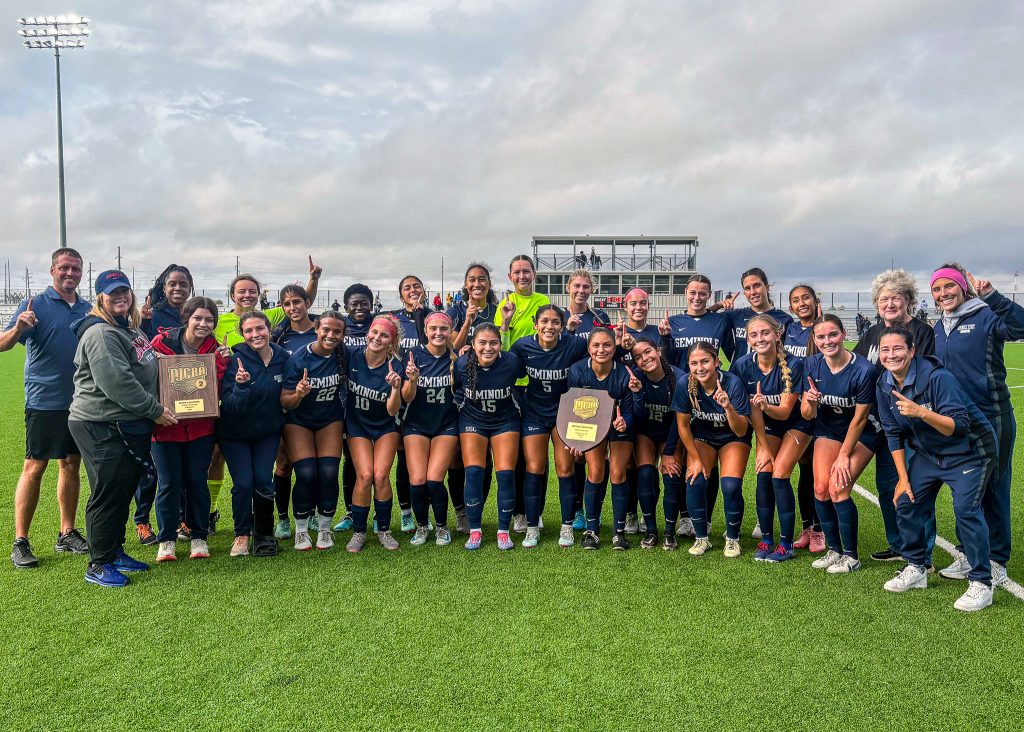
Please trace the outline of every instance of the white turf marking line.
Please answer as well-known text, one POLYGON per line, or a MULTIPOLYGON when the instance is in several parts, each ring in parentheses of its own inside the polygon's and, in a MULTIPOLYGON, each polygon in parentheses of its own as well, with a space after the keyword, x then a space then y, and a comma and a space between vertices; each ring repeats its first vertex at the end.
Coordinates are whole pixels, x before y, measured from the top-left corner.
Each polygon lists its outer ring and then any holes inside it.
MULTIPOLYGON (((1008 577, 1006 582, 1001 587, 1019 599, 1024 600, 1024 587, 1008 577)), ((877 507, 881 507, 877 496, 859 484, 855 484, 853 490, 877 507)), ((942 536, 936 535, 935 544, 948 553, 953 556, 956 551, 955 546, 942 536)))

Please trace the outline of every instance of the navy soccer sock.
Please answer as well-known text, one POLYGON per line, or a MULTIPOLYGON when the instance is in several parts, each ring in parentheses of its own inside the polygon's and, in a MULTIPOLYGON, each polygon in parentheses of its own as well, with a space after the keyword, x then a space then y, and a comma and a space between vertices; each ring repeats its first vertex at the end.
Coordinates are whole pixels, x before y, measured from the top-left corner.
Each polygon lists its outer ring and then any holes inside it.
POLYGON ((477 466, 466 466, 465 471, 465 484, 464 491, 466 512, 471 530, 481 530, 484 499, 483 494, 484 468, 477 466))
POLYGON ((758 520, 762 535, 762 541, 773 545, 775 502, 774 490, 771 473, 766 471, 756 473, 756 486, 755 503, 758 520))
POLYGON ((841 536, 838 523, 837 513, 831 500, 822 500, 815 498, 816 512, 829 549, 842 553, 843 549, 841 536))
POLYGON ((586 467, 585 463, 574 463, 574 473, 573 477, 574 483, 574 511, 582 510, 584 505, 584 492, 586 480, 586 467))
POLYGON ((614 531, 618 532, 625 530, 625 525, 626 517, 629 507, 629 495, 630 491, 628 482, 622 483, 613 483, 611 487, 611 491, 613 511, 614 531))
POLYGON ((663 478, 664 487, 663 504, 663 509, 665 517, 665 536, 674 535, 679 513, 680 498, 682 493, 682 479, 677 476, 664 475, 663 478))
POLYGON ((289 516, 289 505, 291 497, 291 471, 284 475, 273 474, 273 483, 275 491, 275 502, 277 509, 279 520, 288 520, 289 516))
POLYGON ((691 481, 686 483, 686 498, 689 509, 689 513, 694 526, 695 534, 698 538, 708 538, 707 507, 707 479, 701 474, 691 481))
POLYGON ((430 481, 428 480, 426 484, 429 501, 433 511, 435 523, 439 527, 447 527, 448 501, 448 493, 446 492, 444 483, 439 481, 430 481))
POLYGON ((421 484, 410 484, 410 499, 415 520, 418 526, 426 526, 428 522, 429 516, 430 496, 426 482, 421 484))
POLYGON ((722 477, 720 481, 722 489, 724 509, 725 509, 727 538, 738 540, 744 512, 744 501, 742 493, 742 478, 732 478, 722 477))
POLYGON ((330 518, 336 513, 339 494, 339 484, 338 480, 340 469, 340 459, 332 457, 322 457, 317 459, 318 487, 316 504, 320 515, 330 518))
POLYGON ((599 531, 599 522, 601 509, 604 497, 604 490, 602 485, 593 482, 589 480, 585 480, 584 497, 585 509, 587 529, 596 533, 599 531))
POLYGON ((573 476, 558 478, 560 511, 561 511, 561 523, 564 525, 571 525, 574 520, 576 508, 576 500, 575 481, 573 476))
POLYGON ((378 532, 390 531, 393 507, 393 499, 381 500, 374 498, 374 506, 375 518, 378 532))
MULTIPOLYGON (((795 501, 790 478, 772 478, 774 496, 779 518, 780 532, 780 542, 789 549, 792 545, 795 526, 795 501)), ((762 532, 765 527, 762 523, 762 532)))
POLYGON ((353 529, 354 533, 366 533, 367 529, 369 510, 369 506, 366 507, 353 504, 351 508, 353 523, 353 529))
POLYGON ((525 513, 528 527, 537 527, 539 522, 541 507, 541 493, 544 480, 544 475, 540 475, 527 472, 524 478, 524 499, 525 513))
POLYGON ((317 473, 317 458, 306 458, 293 463, 293 472, 295 476, 295 485, 293 495, 294 511, 296 519, 307 519, 314 512, 318 486, 317 473))
POLYGON ((457 511, 465 509, 464 495, 466 475, 465 468, 461 467, 458 468, 450 467, 447 474, 447 482, 453 508, 457 511))
POLYGON ((658 475, 657 468, 653 465, 638 466, 637 475, 637 493, 639 506, 644 518, 647 533, 655 533, 657 529, 656 513, 658 493, 658 475))
POLYGON ((800 464, 797 491, 802 523, 802 528, 820 532, 821 527, 816 508, 813 486, 814 481, 812 464, 800 464))
POLYGON ((515 474, 513 470, 496 471, 497 484, 498 532, 505 532, 509 530, 515 506, 515 474))
POLYGON ((834 501, 832 505, 838 518, 838 525, 843 545, 843 553, 858 559, 858 532, 859 518, 856 506, 851 497, 841 501, 834 501))

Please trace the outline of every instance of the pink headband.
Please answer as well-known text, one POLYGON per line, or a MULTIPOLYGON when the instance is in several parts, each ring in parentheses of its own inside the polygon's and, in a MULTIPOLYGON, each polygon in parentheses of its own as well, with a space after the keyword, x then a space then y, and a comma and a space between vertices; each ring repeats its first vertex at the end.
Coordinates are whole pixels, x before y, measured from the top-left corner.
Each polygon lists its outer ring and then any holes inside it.
POLYGON ((390 319, 383 317, 376 317, 371 323, 371 327, 376 326, 381 327, 389 333, 393 340, 397 341, 398 337, 397 329, 394 323, 390 319))
POLYGON ((632 294, 637 293, 642 295, 643 299, 649 299, 649 295, 644 289, 640 288, 634 288, 627 292, 624 298, 624 302, 629 301, 632 294))
POLYGON ((935 271, 931 278, 930 287, 939 279, 949 279, 953 281, 961 287, 965 294, 969 291, 968 285, 963 275, 955 269, 946 267, 948 268, 941 268, 935 271))
POLYGON ((424 320, 425 325, 431 322, 432 320, 440 318, 443 319, 450 327, 452 324, 452 320, 445 312, 435 311, 426 316, 424 320))

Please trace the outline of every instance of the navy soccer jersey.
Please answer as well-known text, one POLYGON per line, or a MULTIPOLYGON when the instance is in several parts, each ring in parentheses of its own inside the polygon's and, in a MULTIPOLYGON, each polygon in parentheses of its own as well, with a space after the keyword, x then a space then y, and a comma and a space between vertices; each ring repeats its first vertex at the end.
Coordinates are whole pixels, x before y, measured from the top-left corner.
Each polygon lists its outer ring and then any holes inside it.
POLYGON ((285 349, 289 354, 293 354, 298 350, 316 341, 316 328, 313 327, 308 330, 300 333, 290 328, 275 331, 273 342, 285 349))
MULTIPOLYGON (((731 364, 730 372, 739 378, 745 386, 748 395, 755 395, 758 384, 769 405, 777 406, 781 404, 785 386, 781 365, 778 361, 766 375, 757 363, 757 353, 751 352, 731 364)), ((785 361, 789 370, 790 386, 790 393, 796 394, 798 398, 788 418, 781 421, 764 414, 765 426, 780 435, 789 429, 796 427, 803 431, 812 429, 811 424, 801 418, 799 396, 803 391, 803 386, 806 382, 804 376, 804 360, 793 356, 788 356, 785 361)))
POLYGON ((643 391, 634 394, 628 387, 630 376, 624 364, 613 361, 611 372, 603 379, 598 378, 592 367, 590 357, 571 366, 568 378, 568 388, 579 388, 603 390, 615 399, 626 423, 627 432, 631 431, 638 418, 642 416, 644 405, 643 391))
POLYGON ((471 389, 468 380, 468 354, 461 356, 457 361, 454 368, 453 389, 461 414, 469 424, 485 429, 502 427, 506 423, 520 420, 520 407, 516 399, 513 388, 516 381, 526 375, 526 369, 518 356, 509 352, 501 352, 495 362, 489 367, 476 366, 475 388, 471 389))
POLYGON ((371 368, 366 361, 366 346, 360 346, 349 350, 348 357, 348 376, 346 406, 346 422, 349 433, 357 436, 376 435, 389 430, 396 425, 396 418, 388 413, 386 403, 392 388, 387 382, 389 366, 405 380, 405 369, 401 361, 394 358, 386 359, 379 367, 371 368))
POLYGON ((810 376, 821 394, 815 422, 815 436, 823 437, 841 442, 845 439, 857 405, 871 404, 871 414, 860 439, 870 446, 879 436, 875 397, 875 390, 878 374, 876 367, 864 358, 852 353, 850 362, 836 374, 832 374, 823 354, 818 353, 806 359, 804 365, 805 379, 810 376))
MULTIPOLYGON (((673 411, 690 415, 690 428, 694 438, 714 444, 720 444, 738 439, 737 435, 731 430, 725 410, 697 383, 697 406, 693 405, 688 389, 688 380, 683 380, 677 386, 671 407, 673 411)), ((749 419, 750 411, 750 404, 744 384, 732 373, 717 371, 719 382, 728 395, 730 402, 737 413, 749 419)), ((750 429, 748 424, 746 436, 750 436, 750 429)))
POLYGON ((638 431, 658 444, 666 442, 674 419, 671 409, 674 389, 686 389, 685 374, 682 370, 670 365, 671 371, 658 382, 652 381, 647 374, 637 374, 642 381, 645 408, 638 423, 638 431))
POLYGON ((541 347, 536 336, 525 336, 512 345, 510 352, 520 358, 530 381, 526 386, 523 416, 542 425, 554 425, 561 395, 567 391, 569 370, 572 365, 587 356, 587 346, 585 341, 565 332, 556 344, 550 351, 541 347))
POLYGON ((720 313, 706 313, 698 318, 683 312, 670 317, 668 322, 671 328, 671 335, 661 337, 662 351, 668 360, 687 374, 690 368, 687 359, 688 350, 694 343, 701 342, 708 343, 715 349, 728 355, 734 350, 732 325, 728 317, 720 313))
MULTIPOLYGON (((481 309, 474 318, 467 332, 467 341, 473 337, 476 327, 483 323, 494 323, 498 308, 497 303, 488 303, 485 308, 481 309)), ((446 313, 452 320, 453 333, 458 333, 466 321, 467 315, 467 304, 464 300, 456 303, 451 307, 447 309, 446 313)))
POLYGON ((334 421, 344 420, 344 408, 341 400, 342 380, 335 354, 320 356, 312 351, 312 343, 292 353, 285 366, 282 384, 284 390, 294 390, 298 382, 302 379, 304 370, 308 371, 308 378, 312 389, 302 400, 297 408, 286 413, 285 422, 289 424, 295 424, 312 429, 319 429, 334 421))
POLYGON ((420 375, 414 400, 406 407, 403 417, 403 423, 420 433, 428 436, 437 434, 457 420, 458 412, 451 389, 452 381, 452 365, 450 353, 446 351, 439 356, 435 356, 424 347, 420 346, 412 350, 413 359, 420 370, 420 375))
POLYGON ((362 322, 357 322, 348 316, 344 317, 345 326, 344 343, 346 347, 351 348, 364 345, 366 344, 366 336, 373 317, 368 317, 362 322))
POLYGON ((749 319, 759 314, 767 314, 774 318, 782 327, 784 334, 793 321, 793 317, 778 308, 772 308, 762 313, 755 312, 750 306, 745 308, 735 309, 726 312, 733 330, 733 350, 729 357, 730 362, 749 352, 749 346, 747 341, 746 326, 749 319))
POLYGON ((420 345, 421 343, 416 321, 417 314, 401 309, 392 313, 399 323, 400 327, 399 338, 400 336, 400 348, 403 356, 410 350, 420 345))
POLYGON ((793 356, 800 358, 807 358, 808 346, 812 332, 812 325, 805 326, 798 320, 793 320, 786 329, 784 345, 786 352, 793 356))
MULTIPOLYGON (((637 330, 627 325, 626 332, 632 336, 635 340, 644 337, 649 339, 655 343, 660 343, 661 336, 656 325, 647 324, 643 329, 637 330)), ((617 345, 615 353, 615 359, 632 367, 633 360, 632 354, 621 347, 617 345)))
MULTIPOLYGON (((578 337, 586 339, 593 328, 601 325, 610 326, 610 321, 608 316, 604 311, 599 309, 595 311, 588 308, 586 312, 580 314, 581 320, 573 334, 578 337)), ((563 314, 564 322, 568 321, 572 314, 569 309, 563 309, 563 314)))

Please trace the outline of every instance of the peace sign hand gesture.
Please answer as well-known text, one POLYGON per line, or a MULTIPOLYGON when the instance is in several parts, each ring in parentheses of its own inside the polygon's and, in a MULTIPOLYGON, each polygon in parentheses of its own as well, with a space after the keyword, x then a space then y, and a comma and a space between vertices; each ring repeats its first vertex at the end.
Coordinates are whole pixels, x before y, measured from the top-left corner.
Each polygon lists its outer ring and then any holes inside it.
POLYGON ((304 369, 302 379, 296 384, 295 391, 302 398, 306 397, 312 390, 311 383, 309 382, 308 369, 304 369))
POLYGON ((902 415, 911 419, 918 419, 923 418, 927 411, 925 408, 909 399, 894 388, 891 392, 896 399, 896 409, 902 415))
POLYGON ((20 333, 33 328, 39 323, 37 317, 33 310, 33 299, 29 297, 25 309, 17 318, 15 326, 20 333))
POLYGON ((406 375, 410 381, 418 381, 420 374, 420 369, 416 363, 412 352, 410 352, 408 362, 406 366, 406 375))
POLYGON ((388 360, 388 373, 386 377, 386 381, 393 390, 401 387, 401 378, 399 374, 394 371, 393 360, 388 360))
POLYGON ((221 343, 217 349, 217 354, 223 358, 228 358, 232 355, 232 351, 228 344, 228 335, 226 332, 221 343))
POLYGON ((628 388, 634 393, 639 393, 642 389, 642 382, 638 379, 630 368, 626 365, 626 369, 629 375, 628 388))
POLYGON ((241 384, 249 382, 252 376, 245 370, 240 358, 237 361, 237 371, 235 377, 236 383, 241 384))
POLYGON ((665 336, 671 335, 671 326, 669 322, 669 308, 666 307, 665 312, 664 318, 659 322, 658 329, 660 335, 665 336))

